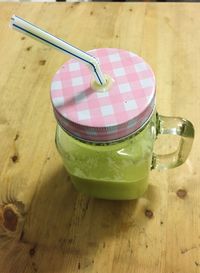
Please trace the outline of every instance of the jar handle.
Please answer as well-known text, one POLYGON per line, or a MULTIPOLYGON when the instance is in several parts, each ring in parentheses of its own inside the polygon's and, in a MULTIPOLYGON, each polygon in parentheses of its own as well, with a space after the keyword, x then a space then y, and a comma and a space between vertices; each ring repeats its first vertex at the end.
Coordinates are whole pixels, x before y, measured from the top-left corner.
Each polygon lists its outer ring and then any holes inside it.
POLYGON ((178 117, 170 117, 164 116, 157 114, 157 134, 161 134, 176 135, 180 136, 180 139, 178 147, 175 152, 163 155, 153 154, 152 163, 152 169, 156 169, 160 170, 174 168, 184 163, 186 160, 190 152, 192 145, 194 137, 194 128, 191 122, 185 119, 178 117))

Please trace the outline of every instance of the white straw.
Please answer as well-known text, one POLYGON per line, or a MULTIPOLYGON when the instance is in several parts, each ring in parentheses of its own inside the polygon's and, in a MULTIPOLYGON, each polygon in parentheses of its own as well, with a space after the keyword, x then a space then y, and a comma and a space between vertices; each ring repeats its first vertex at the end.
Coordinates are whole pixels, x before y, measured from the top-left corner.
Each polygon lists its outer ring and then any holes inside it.
POLYGON ((29 22, 17 16, 13 15, 11 18, 11 27, 33 38, 45 43, 66 54, 69 54, 88 65, 91 69, 95 78, 96 82, 101 85, 105 85, 106 81, 104 76, 100 68, 100 65, 96 58, 85 52, 73 46, 62 40, 43 30, 29 22))

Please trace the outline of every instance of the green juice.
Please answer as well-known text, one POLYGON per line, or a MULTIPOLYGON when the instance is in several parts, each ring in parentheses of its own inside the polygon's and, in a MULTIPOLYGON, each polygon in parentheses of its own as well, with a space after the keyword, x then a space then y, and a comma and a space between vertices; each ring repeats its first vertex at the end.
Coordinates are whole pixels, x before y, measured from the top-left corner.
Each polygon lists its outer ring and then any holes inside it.
POLYGON ((57 126, 56 139, 57 148, 61 155, 65 166, 72 179, 74 186, 80 191, 91 196, 99 198, 124 200, 125 199, 134 199, 139 197, 144 193, 147 188, 148 182, 148 177, 151 165, 153 145, 155 138, 155 114, 154 114, 144 129, 136 135, 134 135, 125 140, 111 144, 105 145, 99 145, 84 143, 70 136, 59 126, 57 126))

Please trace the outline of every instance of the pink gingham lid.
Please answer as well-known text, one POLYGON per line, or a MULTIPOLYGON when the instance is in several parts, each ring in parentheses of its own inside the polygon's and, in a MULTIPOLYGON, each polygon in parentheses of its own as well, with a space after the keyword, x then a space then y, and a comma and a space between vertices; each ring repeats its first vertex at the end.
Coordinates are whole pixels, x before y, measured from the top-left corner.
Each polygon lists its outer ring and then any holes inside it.
POLYGON ((51 97, 55 116, 59 124, 69 133, 78 138, 90 141, 101 142, 111 141, 128 136, 138 130, 150 117, 155 104, 155 79, 154 74, 151 68, 142 58, 135 54, 124 50, 112 48, 103 48, 87 52, 99 59, 103 73, 107 74, 114 80, 110 89, 105 91, 95 91, 91 86, 92 78, 92 74, 88 67, 74 59, 69 60, 59 69, 53 78, 51 85, 51 97))

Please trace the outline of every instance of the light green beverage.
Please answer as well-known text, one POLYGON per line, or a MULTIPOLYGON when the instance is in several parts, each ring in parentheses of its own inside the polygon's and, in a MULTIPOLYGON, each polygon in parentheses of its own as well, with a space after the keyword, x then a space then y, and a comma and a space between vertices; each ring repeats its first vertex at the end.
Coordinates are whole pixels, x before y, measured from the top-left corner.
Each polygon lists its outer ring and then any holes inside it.
POLYGON ((132 199, 137 198, 145 192, 147 185, 148 176, 151 165, 153 145, 155 138, 155 114, 154 114, 144 129, 139 133, 122 141, 105 145, 98 145, 81 142, 72 137, 68 134, 59 126, 57 126, 56 141, 58 150, 62 156, 64 163, 64 165, 71 176, 74 186, 80 191, 94 197, 110 199, 132 199))

